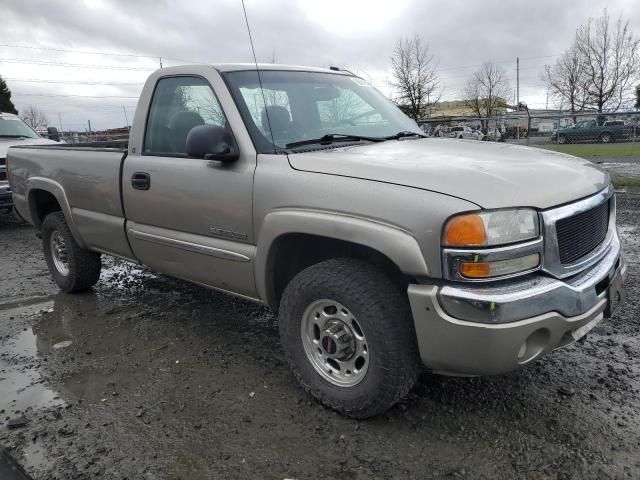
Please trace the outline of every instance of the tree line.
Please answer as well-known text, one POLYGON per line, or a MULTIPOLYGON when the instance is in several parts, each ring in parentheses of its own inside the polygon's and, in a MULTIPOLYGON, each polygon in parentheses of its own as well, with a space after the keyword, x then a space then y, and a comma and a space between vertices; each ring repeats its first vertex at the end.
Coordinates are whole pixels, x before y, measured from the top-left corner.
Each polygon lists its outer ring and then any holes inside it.
MULTIPOLYGON (((632 94, 634 83, 640 80, 640 37, 630 30, 629 21, 621 16, 613 23, 606 8, 602 14, 577 28, 572 43, 553 65, 546 65, 540 75, 556 107, 574 113, 585 111, 601 112, 619 109, 632 94)), ((408 115, 415 119, 424 118, 441 99, 444 88, 438 73, 438 63, 428 44, 418 34, 410 38, 399 40, 391 57, 393 79, 391 85, 396 93, 396 102, 408 115)), ((466 106, 478 117, 485 118, 496 115, 501 108, 510 107, 518 111, 526 105, 508 105, 506 99, 510 96, 511 86, 503 67, 496 63, 485 62, 471 76, 460 93, 466 106)), ((635 108, 640 108, 640 84, 635 86, 635 108)))

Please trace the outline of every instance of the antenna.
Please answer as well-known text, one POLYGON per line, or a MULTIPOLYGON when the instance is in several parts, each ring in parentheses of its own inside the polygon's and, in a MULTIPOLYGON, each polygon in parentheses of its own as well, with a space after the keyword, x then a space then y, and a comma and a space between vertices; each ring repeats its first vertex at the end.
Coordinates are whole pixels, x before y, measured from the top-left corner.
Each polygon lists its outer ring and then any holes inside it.
POLYGON ((269 132, 271 137, 272 143, 274 146, 274 154, 276 146, 272 131, 271 124, 268 112, 266 99, 263 88, 259 69, 256 55, 253 42, 249 23, 246 9, 244 0, 242 0, 242 4, 246 25, 250 42, 255 65, 260 89, 264 105, 265 110, 265 114, 269 128, 269 132))

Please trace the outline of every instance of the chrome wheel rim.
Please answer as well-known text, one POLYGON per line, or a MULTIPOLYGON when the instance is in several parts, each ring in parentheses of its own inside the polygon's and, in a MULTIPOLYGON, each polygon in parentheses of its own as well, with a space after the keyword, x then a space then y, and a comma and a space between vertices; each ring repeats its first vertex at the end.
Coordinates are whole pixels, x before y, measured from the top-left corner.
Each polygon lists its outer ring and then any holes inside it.
POLYGON ((57 230, 52 233, 50 240, 50 248, 54 265, 57 271, 63 276, 67 276, 69 272, 69 268, 66 245, 63 237, 57 230))
POLYGON ((610 141, 610 136, 606 134, 602 136, 602 143, 609 143, 610 141))
POLYGON ((317 373, 326 380, 336 386, 351 387, 360 383, 367 373, 370 357, 368 345, 363 329, 353 314, 343 305, 337 301, 326 299, 322 299, 314 302, 307 307, 303 315, 301 326, 301 336, 306 356, 317 373))

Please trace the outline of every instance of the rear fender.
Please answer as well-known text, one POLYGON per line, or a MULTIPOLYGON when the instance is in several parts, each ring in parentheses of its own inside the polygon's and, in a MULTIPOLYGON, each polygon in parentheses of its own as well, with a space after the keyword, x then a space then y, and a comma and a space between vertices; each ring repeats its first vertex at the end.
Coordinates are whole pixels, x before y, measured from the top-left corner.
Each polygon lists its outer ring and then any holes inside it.
POLYGON ((39 231, 42 225, 42 221, 38 218, 34 192, 38 189, 52 194, 56 199, 65 217, 65 219, 76 241, 81 248, 86 248, 85 244, 82 239, 73 218, 71 207, 63 188, 58 182, 47 178, 39 177, 32 177, 27 180, 27 189, 26 187, 29 210, 29 214, 31 222, 39 231))

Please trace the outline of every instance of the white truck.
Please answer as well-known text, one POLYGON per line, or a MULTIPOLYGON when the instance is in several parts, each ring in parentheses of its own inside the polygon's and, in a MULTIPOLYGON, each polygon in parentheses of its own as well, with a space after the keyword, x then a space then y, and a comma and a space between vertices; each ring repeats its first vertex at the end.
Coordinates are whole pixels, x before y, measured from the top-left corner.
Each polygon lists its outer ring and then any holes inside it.
MULTIPOLYGON (((55 141, 43 138, 16 115, 0 111, 0 213, 10 213, 13 208, 13 204, 11 192, 9 184, 7 180, 6 165, 6 154, 7 150, 10 146, 21 145, 34 145, 55 143, 55 141)), ((59 139, 57 129, 51 127, 48 131, 49 134, 59 139)))

